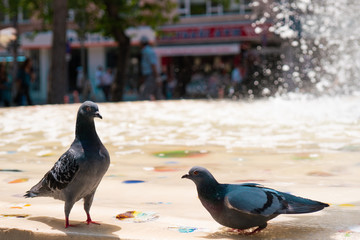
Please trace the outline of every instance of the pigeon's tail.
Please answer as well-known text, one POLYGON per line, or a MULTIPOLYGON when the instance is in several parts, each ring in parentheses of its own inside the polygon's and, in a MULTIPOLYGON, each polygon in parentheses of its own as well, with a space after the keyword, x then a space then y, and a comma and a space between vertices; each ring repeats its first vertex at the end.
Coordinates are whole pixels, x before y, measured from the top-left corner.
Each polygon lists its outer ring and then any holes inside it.
POLYGON ((26 198, 32 198, 38 196, 38 194, 31 191, 27 191, 25 195, 23 196, 26 198))
POLYGON ((28 191, 26 193, 24 196, 26 198, 30 198, 37 197, 39 195, 40 191, 39 191, 41 188, 41 180, 39 183, 34 186, 28 191))
POLYGON ((284 196, 287 203, 287 207, 281 211, 281 213, 290 214, 294 214, 309 213, 319 211, 329 206, 328 204, 317 201, 312 200, 295 196, 290 194, 282 193, 283 198, 284 196))
POLYGON ((41 196, 47 196, 49 193, 49 189, 45 186, 43 184, 43 178, 39 183, 34 186, 28 191, 26 193, 24 196, 26 198, 31 198, 41 196))

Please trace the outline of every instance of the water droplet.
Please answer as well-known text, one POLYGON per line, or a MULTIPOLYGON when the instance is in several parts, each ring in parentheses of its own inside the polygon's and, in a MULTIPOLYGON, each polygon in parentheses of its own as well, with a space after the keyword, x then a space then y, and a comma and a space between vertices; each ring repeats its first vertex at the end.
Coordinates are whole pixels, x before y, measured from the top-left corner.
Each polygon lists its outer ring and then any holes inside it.
POLYGON ((290 44, 294 47, 296 47, 300 44, 299 43, 298 41, 294 41, 290 44))
POLYGON ((254 30, 256 34, 260 34, 263 30, 259 27, 256 27, 255 30, 254 30))
POLYGON ((287 65, 283 65, 282 68, 283 72, 284 70, 285 72, 290 70, 290 67, 287 65))

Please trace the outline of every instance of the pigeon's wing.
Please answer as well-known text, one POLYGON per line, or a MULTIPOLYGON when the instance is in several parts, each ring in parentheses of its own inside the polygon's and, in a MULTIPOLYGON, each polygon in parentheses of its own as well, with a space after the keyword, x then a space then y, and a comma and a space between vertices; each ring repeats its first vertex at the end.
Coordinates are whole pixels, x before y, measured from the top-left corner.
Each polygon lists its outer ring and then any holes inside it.
POLYGON ((55 164, 53 167, 44 177, 43 185, 48 185, 46 186, 52 190, 60 190, 64 188, 71 182, 78 171, 79 167, 78 161, 77 160, 79 157, 77 153, 72 149, 70 148, 68 151, 63 154, 55 164))
POLYGON ((279 210, 279 213, 290 214, 295 214, 306 213, 315 212, 323 209, 324 208, 329 206, 328 204, 313 200, 296 196, 286 193, 282 192, 278 192, 285 200, 287 204, 287 207, 283 209, 279 210))
POLYGON ((233 189, 229 189, 228 193, 225 196, 224 202, 227 207, 231 208, 244 213, 258 215, 269 216, 274 214, 278 214, 283 209, 287 208, 287 204, 283 197, 276 192, 278 191, 257 186, 257 185, 245 185, 241 186, 234 186, 233 189))

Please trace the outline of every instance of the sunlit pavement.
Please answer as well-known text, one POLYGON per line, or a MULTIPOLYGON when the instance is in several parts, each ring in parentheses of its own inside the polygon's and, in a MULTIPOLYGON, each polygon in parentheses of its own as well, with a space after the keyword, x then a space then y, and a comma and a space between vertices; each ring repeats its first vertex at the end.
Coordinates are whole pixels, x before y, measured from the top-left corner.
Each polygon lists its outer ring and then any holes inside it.
POLYGON ((290 99, 276 99, 253 101, 171 101, 149 102, 98 103, 103 120, 96 119, 97 132, 110 153, 111 165, 97 191, 91 210, 92 219, 102 225, 87 225, 83 222, 86 218, 81 201, 75 204, 70 215, 70 223, 78 226, 64 229, 64 203, 50 198, 25 199, 21 196, 42 178, 73 140, 76 114, 79 105, 34 106, 5 109, 0 109, 0 190, 0 239, 61 239, 67 237, 78 239, 360 239, 360 114, 359 97, 325 98, 308 100, 301 97, 290 99), (332 204, 329 208, 313 214, 293 215, 282 215, 270 221, 268 227, 260 233, 250 236, 234 233, 216 223, 202 206, 197 196, 195 186, 191 181, 180 178, 194 165, 207 167, 220 182, 234 183, 255 182, 283 191, 332 204), (135 211, 132 218, 120 220, 115 216, 128 211, 135 211))

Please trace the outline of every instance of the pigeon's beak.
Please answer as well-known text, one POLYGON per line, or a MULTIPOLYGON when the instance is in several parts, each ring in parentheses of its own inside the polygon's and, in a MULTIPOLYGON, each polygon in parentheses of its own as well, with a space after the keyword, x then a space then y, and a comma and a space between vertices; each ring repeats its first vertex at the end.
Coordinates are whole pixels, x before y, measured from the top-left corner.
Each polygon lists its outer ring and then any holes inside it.
POLYGON ((102 119, 102 118, 101 114, 97 111, 97 113, 96 111, 94 117, 98 117, 98 118, 102 119))
POLYGON ((189 180, 190 176, 189 174, 186 174, 181 177, 182 178, 188 178, 189 180))

